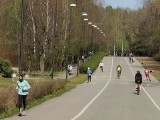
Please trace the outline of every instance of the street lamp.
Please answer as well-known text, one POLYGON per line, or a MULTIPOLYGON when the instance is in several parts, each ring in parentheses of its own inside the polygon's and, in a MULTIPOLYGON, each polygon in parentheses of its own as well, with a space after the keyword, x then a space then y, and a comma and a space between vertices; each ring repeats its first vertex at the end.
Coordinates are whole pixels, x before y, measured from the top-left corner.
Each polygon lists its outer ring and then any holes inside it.
POLYGON ((76 7, 76 4, 70 4, 70 7, 76 7))
POLYGON ((88 14, 84 12, 83 11, 82 16, 87 16, 88 14))
POLYGON ((68 54, 70 42, 71 32, 71 28, 72 20, 71 22, 72 18, 71 20, 72 11, 72 7, 76 7, 76 4, 70 4, 70 9, 69 13, 70 17, 69 18, 69 22, 68 35, 67 43, 66 48, 67 49, 66 52, 67 52, 66 55, 66 79, 68 79, 68 54))
POLYGON ((88 21, 88 19, 84 19, 84 21, 88 21))
MULTIPOLYGON (((54 34, 53 32, 54 37, 53 38, 56 43, 57 39, 57 0, 55 0, 55 8, 54 12, 55 10, 54 15, 54 34)), ((55 49, 55 45, 53 45, 53 39, 51 45, 52 45, 51 48, 52 46, 51 52, 52 50, 52 63, 51 74, 50 74, 52 79, 53 79, 54 69, 54 60, 55 58, 54 53, 55 49)))
POLYGON ((79 62, 81 54, 80 50, 81 48, 82 43, 81 45, 83 38, 83 27, 84 21, 84 17, 88 15, 87 13, 83 12, 82 11, 81 18, 81 22, 82 26, 81 27, 81 31, 79 43, 78 50, 78 56, 77 60, 78 58, 77 63, 77 77, 79 73, 79 62))
POLYGON ((88 28, 88 32, 89 30, 91 25, 91 31, 90 29, 91 33, 90 34, 88 33, 88 55, 91 55, 89 54, 91 49, 90 46, 91 48, 90 41, 91 43, 92 30, 92 22, 88 22, 89 27, 88 28), (90 37, 90 35, 91 35, 91 36, 90 37))
POLYGON ((86 24, 85 26, 86 23, 85 22, 89 20, 86 18, 84 19, 82 20, 84 20, 84 24, 83 37, 83 41, 84 45, 82 46, 84 46, 83 55, 85 55, 86 51, 85 52, 85 47, 86 43, 85 45, 86 41, 86 33, 85 35, 86 29, 86 24))
POLYGON ((20 49, 20 51, 19 55, 20 53, 19 58, 19 74, 22 74, 22 69, 23 55, 23 34, 24 20, 24 0, 22 0, 21 7, 21 39, 19 41, 20 49))

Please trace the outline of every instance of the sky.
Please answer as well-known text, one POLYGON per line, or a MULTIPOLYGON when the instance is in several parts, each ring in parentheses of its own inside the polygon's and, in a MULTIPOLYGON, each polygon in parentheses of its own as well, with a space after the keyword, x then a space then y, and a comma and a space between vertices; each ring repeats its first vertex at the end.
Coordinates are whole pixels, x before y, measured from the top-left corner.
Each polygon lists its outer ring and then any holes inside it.
POLYGON ((120 7, 125 8, 129 8, 135 10, 139 8, 142 4, 141 4, 140 0, 104 0, 106 5, 108 5, 106 6, 110 5, 114 8, 120 7))

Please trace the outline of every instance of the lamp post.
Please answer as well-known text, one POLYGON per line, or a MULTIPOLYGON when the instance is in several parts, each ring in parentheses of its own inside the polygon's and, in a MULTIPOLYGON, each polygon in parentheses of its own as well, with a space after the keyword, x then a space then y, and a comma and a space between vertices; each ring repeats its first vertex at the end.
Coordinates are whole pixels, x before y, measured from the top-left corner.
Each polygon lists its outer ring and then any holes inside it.
MULTIPOLYGON (((91 49, 90 47, 91 47, 90 43, 91 41, 91 37, 89 36, 93 34, 91 33, 89 34, 88 35, 88 55, 91 55, 89 53, 91 49)), ((88 28, 89 30, 91 25, 91 30, 90 30, 92 33, 92 22, 88 22, 89 27, 88 28)))
MULTIPOLYGON (((85 45, 86 41, 86 33, 85 35, 86 31, 86 24, 85 26, 86 23, 85 22, 89 20, 86 18, 84 20, 84 28, 83 33, 84 33, 83 37, 83 41, 84 45, 83 45, 85 49, 85 47, 86 43, 85 45)), ((84 48, 83 55, 85 55, 86 51, 84 48)))
POLYGON ((94 32, 94 28, 98 28, 97 27, 96 25, 92 25, 93 29, 92 30, 92 39, 93 43, 92 41, 93 45, 93 48, 92 48, 95 53, 95 46, 96 42, 94 38, 93 40, 94 36, 93 38, 94 32))
MULTIPOLYGON (((82 32, 81 31, 82 35, 81 33, 82 37, 81 36, 82 39, 82 44, 83 42, 82 47, 83 48, 84 47, 85 39, 85 21, 88 21, 88 19, 83 17, 86 17, 88 14, 84 12, 82 14, 82 30, 81 28, 82 32)), ((82 49, 82 54, 84 57, 84 49, 82 49)))
POLYGON ((79 43, 78 49, 78 53, 77 66, 77 77, 79 73, 79 63, 81 52, 80 53, 81 45, 83 44, 80 44, 84 41, 82 41, 83 39, 83 35, 82 37, 83 33, 83 24, 84 22, 83 17, 88 15, 86 14, 88 13, 82 12, 81 20, 82 26, 81 27, 81 31, 79 43))
POLYGON ((52 44, 54 44, 53 40, 56 41, 57 37, 57 32, 56 34, 57 30, 57 0, 55 0, 55 6, 54 19, 54 30, 52 43, 51 44, 52 50, 51 54, 52 52, 52 64, 51 73, 51 77, 53 80, 54 70, 54 58, 55 60, 53 53, 54 55, 55 46, 52 44))
POLYGON ((21 7, 21 39, 19 41, 20 48, 19 59, 19 74, 22 74, 22 69, 23 55, 23 33, 24 19, 24 0, 22 0, 21 7))
POLYGON ((70 4, 69 15, 69 24, 68 33, 68 37, 66 47, 66 81, 68 78, 68 57, 69 49, 71 34, 71 26, 72 20, 71 22, 72 18, 71 20, 72 11, 72 7, 76 7, 76 4, 70 4))

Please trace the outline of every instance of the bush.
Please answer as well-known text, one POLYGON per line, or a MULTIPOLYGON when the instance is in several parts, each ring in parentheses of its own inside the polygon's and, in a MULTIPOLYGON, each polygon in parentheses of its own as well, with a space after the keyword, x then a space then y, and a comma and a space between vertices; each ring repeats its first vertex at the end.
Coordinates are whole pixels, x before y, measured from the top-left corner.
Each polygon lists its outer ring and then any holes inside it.
POLYGON ((65 81, 63 80, 38 80, 36 81, 35 81, 31 83, 29 84, 31 84, 31 88, 29 92, 29 95, 27 99, 30 101, 31 101, 36 98, 36 99, 39 98, 40 98, 49 94, 51 94, 57 91, 58 90, 63 89, 65 85, 65 81))
POLYGON ((87 72, 87 68, 90 67, 93 73, 95 71, 99 64, 102 59, 106 54, 105 52, 100 52, 98 53, 97 53, 88 61, 82 65, 81 65, 79 69, 80 73, 86 73, 87 72))
MULTIPOLYGON (((48 80, 42 79, 40 80, 34 80, 28 81, 31 86, 31 90, 30 88, 29 93, 27 97, 27 101, 29 101, 29 102, 39 98, 41 98, 45 96, 53 93, 61 89, 63 89, 65 85, 65 81, 63 80, 48 80)), ((4 117, 4 116, 2 115, 6 113, 11 114, 9 113, 16 109, 16 105, 18 101, 17 96, 16 85, 14 84, 15 85, 11 85, 5 88, 0 88, 0 119, 4 117)))
POLYGON ((154 58, 156 61, 160 61, 160 52, 158 53, 154 56, 154 58))
POLYGON ((5 60, 0 60, 0 74, 1 72, 3 76, 6 77, 12 77, 12 72, 13 74, 11 63, 9 61, 5 60))

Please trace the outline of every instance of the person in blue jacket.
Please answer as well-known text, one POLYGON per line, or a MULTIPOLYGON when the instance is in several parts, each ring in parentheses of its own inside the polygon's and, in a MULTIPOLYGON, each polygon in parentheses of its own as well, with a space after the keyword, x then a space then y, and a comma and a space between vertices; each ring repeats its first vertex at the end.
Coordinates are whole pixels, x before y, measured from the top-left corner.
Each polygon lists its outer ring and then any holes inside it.
POLYGON ((92 72, 90 68, 88 66, 87 74, 88 78, 88 82, 92 83, 91 82, 91 78, 92 72))
POLYGON ((17 82, 17 88, 15 89, 18 89, 18 104, 19 112, 18 116, 22 116, 22 111, 24 110, 25 112, 26 108, 26 100, 28 93, 28 89, 29 91, 30 87, 29 83, 25 80, 23 79, 23 75, 19 75, 19 80, 17 82), (22 109, 22 105, 23 103, 23 107, 22 109))

